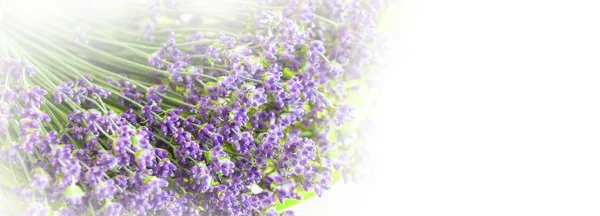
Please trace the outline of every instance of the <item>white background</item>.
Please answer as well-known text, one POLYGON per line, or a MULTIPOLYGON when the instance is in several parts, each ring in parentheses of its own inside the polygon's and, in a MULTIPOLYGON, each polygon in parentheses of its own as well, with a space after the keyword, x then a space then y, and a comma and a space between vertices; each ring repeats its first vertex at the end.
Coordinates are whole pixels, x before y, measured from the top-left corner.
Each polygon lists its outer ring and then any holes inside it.
POLYGON ((565 1, 508 0, 496 1, 474 0, 401 0, 396 23, 398 28, 390 45, 390 66, 386 72, 383 98, 377 109, 377 137, 374 141, 372 165, 376 168, 371 180, 361 185, 338 185, 320 199, 309 200, 295 208, 298 215, 600 215, 600 2, 575 0, 565 1))

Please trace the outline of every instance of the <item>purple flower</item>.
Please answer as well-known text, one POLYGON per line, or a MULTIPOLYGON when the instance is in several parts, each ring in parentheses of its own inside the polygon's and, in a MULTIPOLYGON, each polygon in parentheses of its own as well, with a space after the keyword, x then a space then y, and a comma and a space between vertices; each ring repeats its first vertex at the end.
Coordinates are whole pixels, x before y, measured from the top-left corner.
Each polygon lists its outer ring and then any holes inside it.
MULTIPOLYGON (((175 31, 193 25, 203 25, 200 18, 164 14, 164 8, 179 7, 175 0, 166 4, 152 0, 148 9, 149 21, 141 26, 140 33, 142 38, 166 37, 164 43, 154 51, 150 49, 155 43, 148 42, 138 47, 152 53, 144 64, 149 65, 147 77, 140 73, 130 74, 135 67, 93 62, 103 73, 95 73, 94 77, 111 77, 95 84, 89 76, 62 83, 52 91, 53 102, 67 104, 40 107, 45 101, 45 89, 27 84, 38 83, 40 78, 18 82, 38 69, 24 60, 6 59, 0 63, 0 77, 7 77, 9 85, 0 89, 0 134, 13 134, 7 146, 0 151, 0 157, 14 162, 22 154, 26 166, 34 168, 27 183, 17 191, 32 208, 31 213, 47 214, 54 210, 42 203, 65 203, 69 206, 55 211, 67 215, 84 215, 93 207, 99 215, 294 215, 290 210, 279 214, 273 206, 287 199, 299 199, 297 190, 314 191, 319 196, 330 187, 334 171, 346 177, 353 166, 364 159, 364 154, 343 131, 334 143, 327 135, 352 119, 352 107, 341 104, 364 87, 347 89, 348 82, 367 80, 373 76, 367 65, 372 59, 368 48, 382 40, 375 37, 375 20, 379 1, 368 3, 332 1, 319 2, 291 0, 278 11, 256 11, 252 31, 237 31, 234 36, 211 30, 201 34, 190 30, 185 44, 177 43, 175 31), (159 23, 158 17, 167 15, 174 20, 174 25, 167 27, 159 23), (114 91, 120 94, 114 99, 104 100, 114 91), (340 157, 329 157, 336 152, 340 152, 340 157), (315 18, 318 10, 322 17, 315 18)), ((137 62, 140 58, 131 58, 104 46, 94 46, 130 61, 137 62)), ((261 3, 267 6, 282 6, 274 0, 261 3)), ((79 29, 78 40, 85 40, 85 33, 79 29)))
POLYGON ((161 49, 159 52, 158 52, 154 55, 149 58, 148 63, 151 66, 157 69, 159 69, 163 68, 163 61, 165 60, 164 53, 161 49))
POLYGON ((128 81, 122 81, 118 83, 117 87, 121 88, 121 95, 123 95, 119 97, 119 102, 129 107, 133 106, 131 101, 135 101, 137 103, 141 103, 141 100, 143 96, 137 86, 132 83, 128 81))
POLYGON ((166 117, 164 118, 163 122, 160 126, 160 128, 164 135, 170 136, 174 136, 177 132, 181 124, 180 119, 180 114, 182 110, 178 109, 173 109, 168 112, 166 117))
POLYGON ((335 77, 339 77, 343 75, 344 74, 344 70, 340 64, 333 62, 332 63, 327 65, 327 69, 330 74, 335 77))
POLYGON ((223 144, 224 143, 224 139, 222 135, 217 133, 212 133, 211 135, 210 133, 210 138, 212 142, 213 145, 215 146, 219 146, 223 144))
POLYGON ((218 173, 222 173, 224 176, 228 176, 232 174, 234 170, 235 166, 235 164, 229 160, 225 159, 220 159, 219 161, 218 159, 216 170, 218 173))
POLYGON ((264 214, 266 216, 279 216, 279 212, 278 214, 276 210, 275 209, 275 208, 271 208, 267 210, 264 214))
POLYGON ((115 168, 119 162, 117 158, 108 152, 104 151, 100 151, 96 157, 95 164, 97 166, 102 170, 105 171, 115 168))
POLYGON ((210 46, 206 48, 206 56, 212 59, 212 61, 216 62, 218 63, 222 61, 222 60, 219 55, 220 50, 217 48, 210 46))
POLYGON ((148 103, 152 103, 153 102, 159 104, 163 101, 162 100, 161 95, 165 94, 168 87, 161 85, 158 86, 149 88, 146 94, 146 99, 148 103))
MULTIPOLYGON (((35 147, 40 145, 41 141, 40 134, 39 135, 40 132, 30 127, 29 128, 28 130, 32 130, 32 131, 26 134, 21 137, 21 141, 19 143, 19 149, 29 153, 30 154, 34 154, 35 148, 35 147)), ((23 121, 20 122, 23 123, 23 121)))
POLYGON ((145 183, 142 187, 141 190, 141 194, 145 196, 146 196, 150 195, 154 193, 158 193, 163 190, 161 189, 164 187, 168 186, 168 182, 167 181, 163 179, 151 176, 144 179, 145 183))
POLYGON ((184 71, 187 66, 188 66, 187 63, 180 61, 179 61, 168 65, 167 70, 170 76, 169 78, 174 81, 177 82, 182 82, 184 81, 180 74, 180 73, 184 71))
POLYGON ((352 114, 353 110, 350 106, 344 105, 339 105, 336 110, 335 114, 334 121, 337 125, 341 125, 352 120, 352 114))
POLYGON ((26 118, 36 122, 48 122, 50 121, 50 117, 45 113, 36 108, 26 108, 21 111, 21 118, 26 118))
POLYGON ((147 121, 148 125, 154 125, 159 119, 156 115, 156 114, 161 112, 162 110, 162 108, 155 103, 149 103, 142 108, 142 117, 144 117, 147 121))
POLYGON ((221 33, 218 37, 222 44, 223 43, 227 49, 231 49, 235 47, 236 41, 234 37, 222 34, 221 33))
POLYGON ((51 209, 51 207, 50 207, 45 204, 44 204, 37 202, 33 202, 28 205, 27 210, 26 210, 24 215, 37 216, 47 216, 49 213, 51 209))
POLYGON ((135 125, 137 122, 137 117, 134 110, 132 109, 127 109, 121 116, 121 118, 126 120, 129 123, 133 125, 135 125))
POLYGON ((90 167, 85 174, 85 181, 89 184, 93 186, 95 186, 97 183, 102 181, 104 176, 103 175, 105 171, 106 170, 102 170, 102 168, 98 167, 90 167))
POLYGON ((147 149, 142 149, 144 150, 140 150, 136 151, 135 156, 135 160, 138 166, 138 167, 143 169, 147 167, 152 166, 154 163, 154 158, 155 156, 154 151, 147 149))
POLYGON ((65 101, 65 98, 72 98, 74 94, 72 87, 73 87, 73 82, 64 82, 66 83, 61 83, 55 90, 54 97, 54 101, 57 103, 61 103, 65 101))
POLYGON ((118 188, 115 184, 113 179, 107 179, 109 180, 99 182, 95 187, 94 190, 94 195, 98 200, 111 199, 112 199, 114 195, 118 192, 118 188))
POLYGON ((249 84, 245 84, 241 86, 241 90, 236 93, 241 106, 242 105, 248 107, 258 108, 260 106, 266 103, 267 101, 267 94, 266 96, 265 91, 262 87, 257 88, 253 85, 249 84))
POLYGON ((85 87, 77 87, 73 89, 75 90, 74 91, 73 102, 77 104, 81 104, 84 100, 85 99, 81 96, 87 96, 88 94, 88 89, 85 87))
POLYGON ((123 166, 127 166, 131 164, 133 159, 132 151, 131 146, 132 144, 130 138, 126 136, 124 136, 113 142, 112 151, 113 149, 114 155, 118 158, 119 162, 119 165, 123 166))
POLYGON ((291 0, 283 11, 282 13, 284 17, 290 17, 295 16, 300 22, 305 23, 309 23, 313 20, 314 20, 315 13, 315 9, 313 5, 312 5, 310 1, 303 1, 299 2, 298 0, 291 0))
POLYGON ((18 98, 18 94, 15 91, 15 89, 13 89, 6 87, 0 87, 0 101, 4 102, 13 101, 17 99, 18 98))
POLYGON ((0 74, 3 78, 5 73, 9 73, 16 81, 19 81, 22 77, 26 75, 29 76, 34 76, 38 70, 39 69, 35 66, 31 64, 26 60, 20 60, 12 58, 4 58, 0 63, 0 74))
POLYGON ((88 91, 91 93, 92 97, 93 98, 100 97, 105 99, 111 94, 110 91, 107 90, 97 85, 93 85, 89 87, 88 91))
POLYGON ((295 215, 293 211, 289 210, 285 211, 282 213, 282 216, 294 216, 295 215))
POLYGON ((78 186, 74 184, 66 188, 64 193, 65 201, 70 205, 81 205, 82 203, 82 198, 83 198, 85 194, 82 189, 78 186))
POLYGON ((236 125, 238 127, 245 125, 249 118, 247 115, 247 113, 246 109, 239 107, 235 107, 229 114, 229 121, 236 125))
POLYGON ((43 169, 39 168, 33 171, 32 179, 29 183, 29 186, 33 189, 38 190, 42 190, 46 188, 50 184, 51 178, 43 169))
POLYGON ((196 165, 191 168, 190 169, 190 176, 192 180, 191 185, 194 190, 202 193, 206 192, 209 188, 211 181, 211 179, 208 168, 207 169, 206 165, 201 163, 196 165))
POLYGON ((122 196, 120 200, 119 200, 122 206, 129 211, 131 211, 137 215, 147 215, 146 211, 150 206, 146 198, 142 195, 138 193, 132 193, 130 192, 123 195, 122 196))
POLYGON ((153 169, 153 172, 157 177, 165 179, 165 178, 174 176, 174 172, 177 168, 173 163, 168 160, 170 159, 166 159, 159 162, 158 163, 153 169))
POLYGON ((30 108, 39 108, 40 106, 43 102, 43 97, 47 92, 43 89, 38 86, 35 86, 25 90, 20 96, 21 102, 25 107, 30 108))
POLYGON ((58 144, 60 141, 57 135, 57 132, 55 131, 50 131, 50 132, 46 134, 46 135, 42 141, 39 146, 40 152, 43 156, 48 156, 54 146, 58 145, 58 144))
POLYGON ((122 215, 123 211, 123 207, 121 204, 117 203, 115 203, 107 202, 107 203, 102 209, 100 213, 100 215, 105 216, 113 216, 122 215))

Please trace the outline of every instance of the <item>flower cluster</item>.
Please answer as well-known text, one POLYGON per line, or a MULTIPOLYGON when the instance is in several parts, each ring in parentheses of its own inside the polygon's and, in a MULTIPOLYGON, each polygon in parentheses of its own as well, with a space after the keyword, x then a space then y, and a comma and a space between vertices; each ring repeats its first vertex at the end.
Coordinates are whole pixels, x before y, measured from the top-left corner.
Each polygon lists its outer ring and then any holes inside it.
POLYGON ((87 100, 86 98, 98 98, 96 97, 106 98, 110 95, 109 91, 98 85, 92 83, 92 79, 89 77, 83 77, 85 78, 76 79, 74 82, 70 81, 59 84, 54 91, 54 103, 62 103, 66 101, 69 101, 77 104, 81 104, 87 100))
POLYGON ((22 59, 10 58, 5 58, 0 60, 0 77, 4 77, 9 76, 15 81, 19 81, 22 77, 27 76, 33 76, 37 73, 38 68, 26 60, 22 59))
MULTIPOLYGON (((209 12, 196 14, 189 21, 177 15, 171 22, 159 22, 179 12, 181 4, 174 0, 164 5, 156 1, 149 1, 150 20, 141 30, 127 23, 140 23, 139 17, 113 24, 108 33, 101 33, 102 25, 97 26, 100 30, 77 27, 77 37, 64 46, 55 46, 27 30, 15 27, 14 31, 56 52, 48 57, 31 55, 38 68, 27 61, 10 58, 2 61, 0 75, 15 82, 0 88, 0 135, 8 137, 2 143, 0 156, 24 174, 14 191, 28 206, 27 215, 57 215, 294 215, 291 211, 278 211, 275 207, 290 199, 302 199, 304 193, 312 192, 321 196, 339 176, 346 176, 355 158, 351 135, 342 134, 340 127, 353 120, 353 108, 344 102, 353 94, 344 83, 362 79, 364 66, 370 61, 368 46, 374 42, 374 22, 378 1, 354 1, 344 4, 333 1, 291 0, 247 5, 250 9, 242 10, 229 18, 213 15, 209 12), (217 17, 232 25, 243 23, 237 31, 202 31, 203 20, 217 17), (66 65, 72 73, 62 74, 56 69, 66 65), (141 35, 116 34, 129 29, 141 35)), ((62 33, 47 29, 49 37, 62 41, 69 41, 62 33)), ((23 47, 37 48, 24 40, 23 47)))

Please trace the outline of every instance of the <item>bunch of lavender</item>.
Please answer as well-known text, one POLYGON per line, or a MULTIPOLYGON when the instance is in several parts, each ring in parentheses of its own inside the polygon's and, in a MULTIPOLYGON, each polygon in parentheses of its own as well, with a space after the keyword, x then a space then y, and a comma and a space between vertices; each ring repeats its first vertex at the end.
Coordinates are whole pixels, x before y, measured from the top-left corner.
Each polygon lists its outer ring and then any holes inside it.
POLYGON ((23 19, 18 12, 9 10, 0 22, 0 132, 2 176, 9 176, 2 188, 25 203, 26 215, 294 215, 287 208, 296 200, 322 194, 338 179, 356 177, 356 165, 362 161, 362 151, 355 143, 360 138, 348 126, 355 116, 348 100, 369 88, 369 63, 375 59, 370 51, 377 43, 375 19, 384 2, 352 0, 348 1, 301 0, 252 2, 223 0, 233 4, 227 12, 218 10, 218 6, 197 1, 177 1, 121 2, 109 10, 123 10, 119 16, 90 17, 76 9, 57 14, 49 14, 38 19, 23 19))

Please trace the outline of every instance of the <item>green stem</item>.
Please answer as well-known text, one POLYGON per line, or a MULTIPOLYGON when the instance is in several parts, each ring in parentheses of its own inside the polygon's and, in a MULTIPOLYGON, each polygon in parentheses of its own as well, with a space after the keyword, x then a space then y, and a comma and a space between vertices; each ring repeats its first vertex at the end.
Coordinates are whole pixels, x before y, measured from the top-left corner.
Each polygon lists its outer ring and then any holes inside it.
MULTIPOLYGON (((149 66, 132 61, 124 59, 101 50, 87 44, 83 43, 75 43, 81 46, 78 47, 81 47, 89 51, 99 54, 104 57, 106 57, 120 63, 141 69, 143 69, 151 71, 155 71, 163 74, 168 75, 168 72, 163 70, 153 68, 149 66)), ((68 38, 59 32, 57 32, 50 28, 46 29, 50 32, 54 32, 54 35, 63 39, 69 41, 69 38, 68 38)), ((148 75, 147 73, 139 72, 138 71, 139 74, 144 75, 148 75)), ((32 35, 31 36, 35 37, 39 39, 36 35, 32 35)))
POLYGON ((104 106, 101 105, 93 99, 84 95, 79 95, 83 98, 86 99, 91 102, 99 108, 105 113, 109 112, 107 111, 109 110, 106 110, 104 106))
POLYGON ((318 19, 326 22, 334 26, 338 26, 338 23, 320 15, 316 14, 313 16, 318 19))
POLYGON ((330 60, 322 53, 320 52, 316 52, 325 60, 326 60, 327 63, 331 64, 330 60))
POLYGON ((189 31, 204 32, 208 32, 221 33, 236 37, 238 37, 238 34, 231 32, 225 31, 218 29, 207 28, 195 27, 184 27, 182 28, 176 28, 157 30, 153 32, 156 33, 161 33, 180 32, 189 31))
MULTIPOLYGON (((95 36, 88 35, 87 38, 98 41, 115 45, 122 46, 128 48, 133 47, 137 47, 142 49, 155 50, 161 49, 161 47, 156 47, 138 44, 121 41, 116 41, 110 40, 95 36)), ((143 54, 150 55, 147 53, 142 51, 143 54)))

